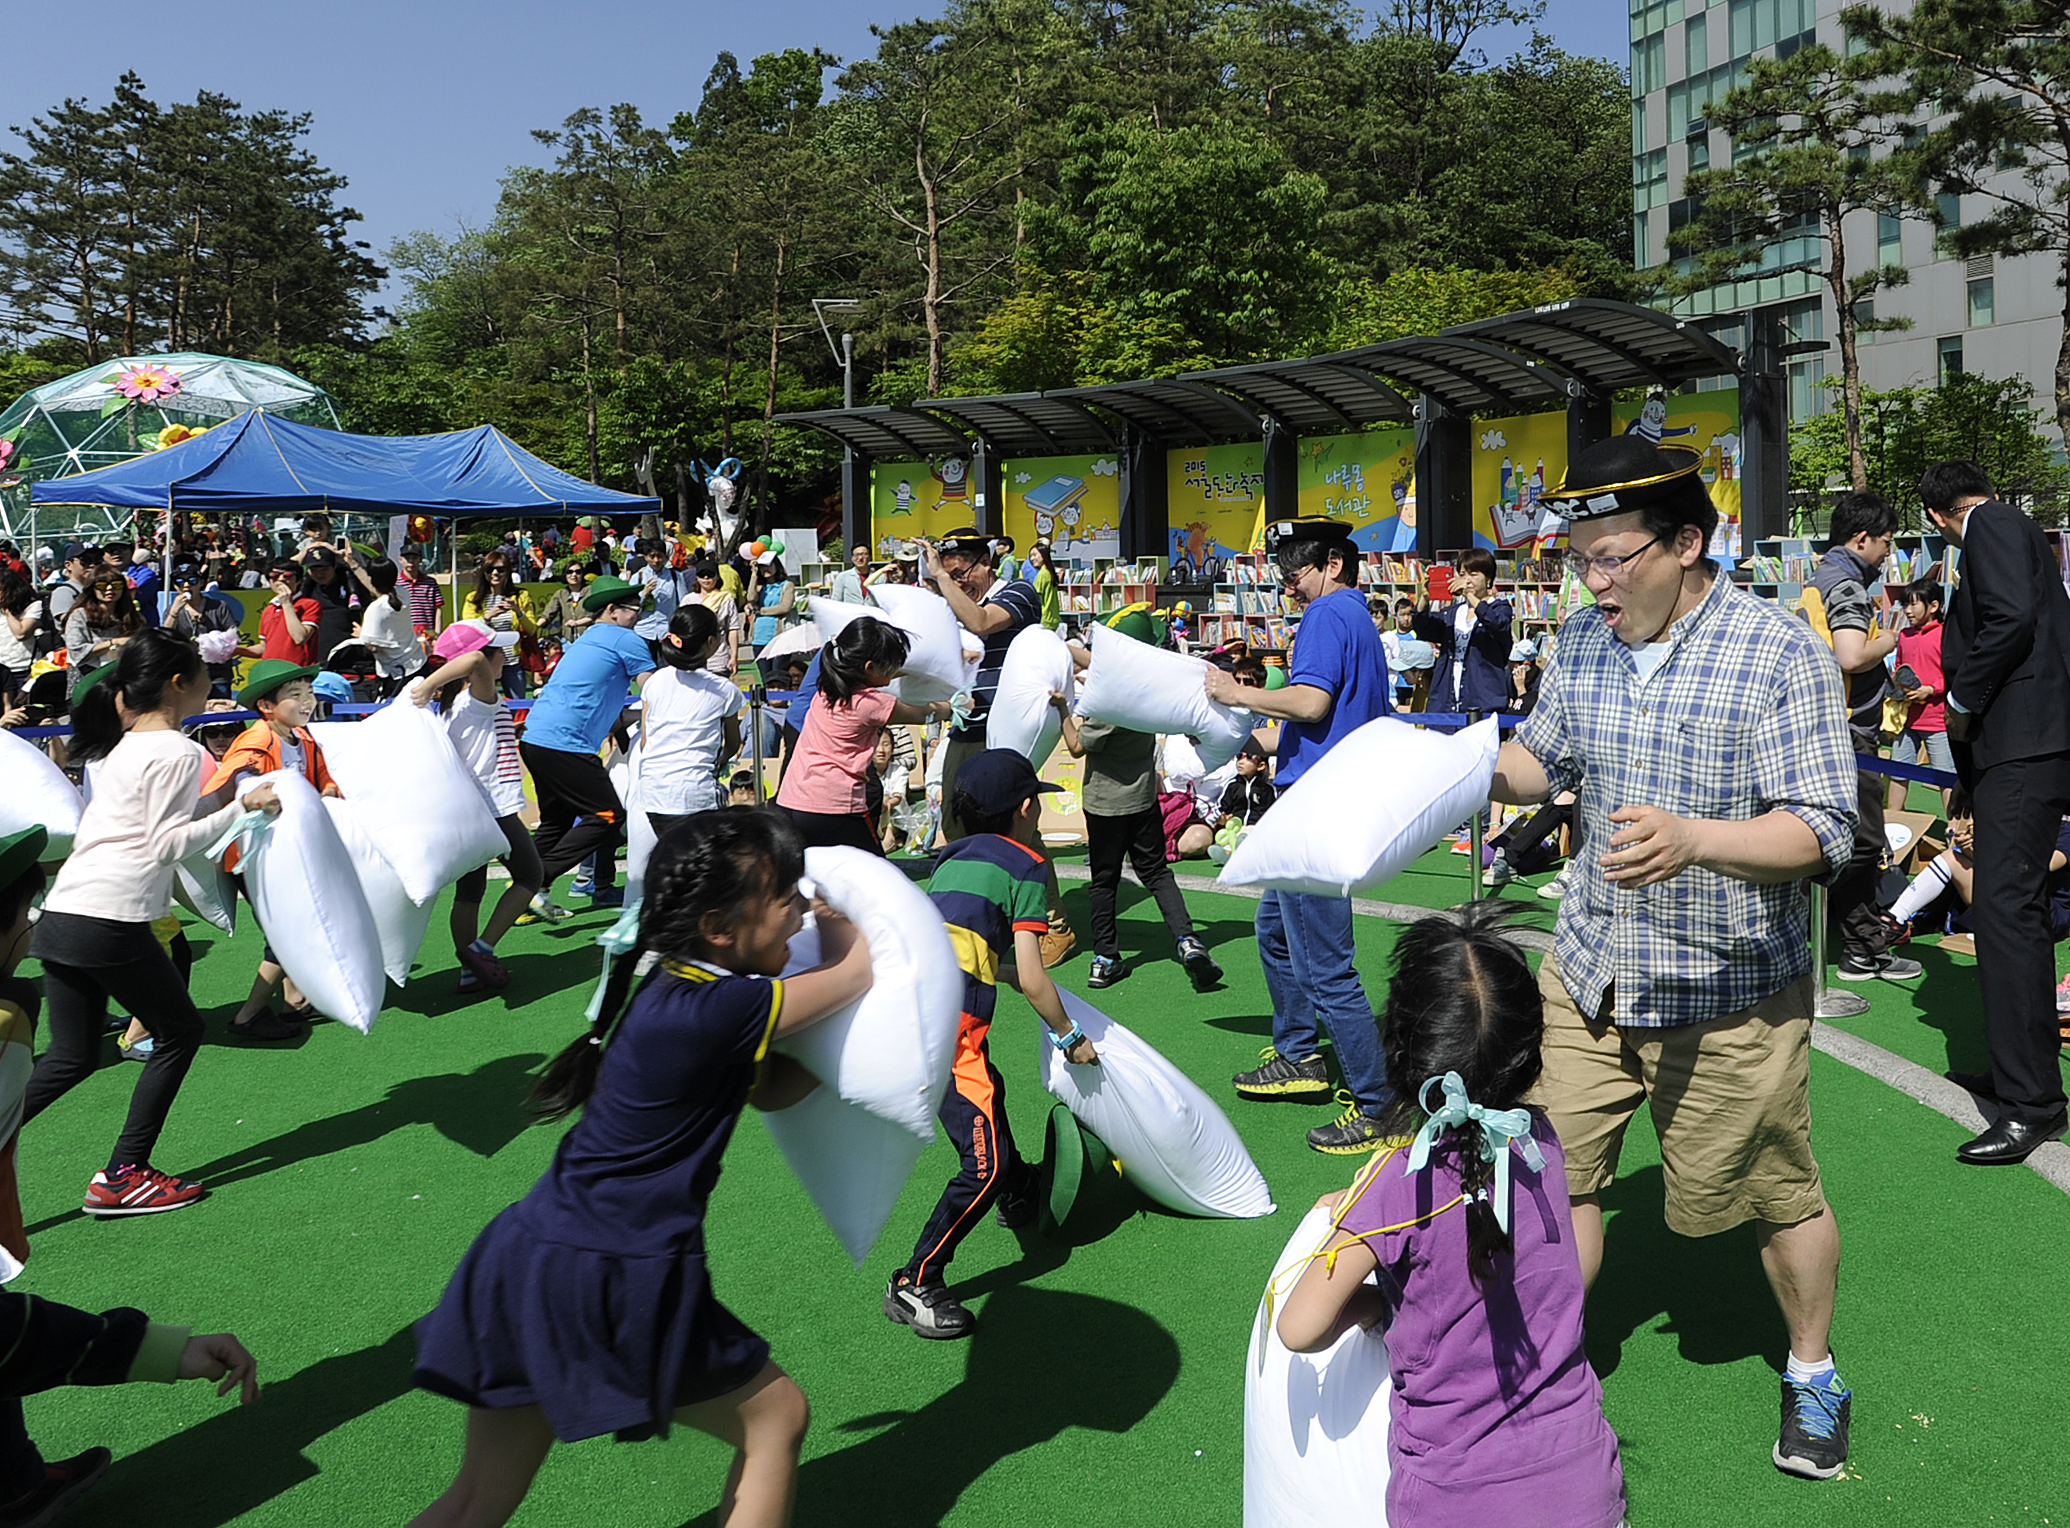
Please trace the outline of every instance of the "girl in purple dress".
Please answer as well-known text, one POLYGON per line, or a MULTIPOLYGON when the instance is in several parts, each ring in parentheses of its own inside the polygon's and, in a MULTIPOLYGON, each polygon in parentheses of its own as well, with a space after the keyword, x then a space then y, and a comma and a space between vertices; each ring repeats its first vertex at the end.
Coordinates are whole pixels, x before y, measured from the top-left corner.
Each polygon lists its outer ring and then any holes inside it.
POLYGON ((637 948, 615 960, 592 1027, 549 1065, 537 1093, 549 1120, 582 1109, 544 1177, 475 1239, 436 1309, 417 1324, 416 1383, 469 1406, 463 1462, 453 1485, 414 1521, 421 1528, 495 1528, 513 1515, 552 1444, 612 1433, 626 1442, 666 1434, 672 1421, 714 1435, 737 1449, 719 1512, 727 1528, 777 1528, 788 1522, 808 1403, 760 1338, 715 1298, 706 1266, 703 1216, 742 1107, 786 1108, 812 1089, 810 1074, 769 1050, 771 1042, 859 998, 871 983, 869 951, 847 921, 818 908, 824 965, 778 981, 802 917, 802 850, 794 828, 773 810, 694 813, 662 837, 649 862, 637 948), (658 958, 619 1020, 635 972, 648 954, 658 958))
POLYGON ((1390 1077, 1423 1080, 1411 1098, 1398 1099, 1384 1133, 1409 1140, 1376 1156, 1347 1189, 1321 1201, 1333 1210, 1334 1235, 1303 1273, 1278 1319, 1278 1336, 1294 1352, 1329 1348, 1353 1324, 1385 1327, 1392 1374, 1388 1519, 1397 1528, 1485 1528, 1489 1523, 1528 1522, 1536 1528, 1614 1528, 1623 1521, 1623 1486, 1617 1441, 1603 1415, 1601 1387, 1583 1351, 1583 1283, 1574 1243, 1561 1147, 1543 1112, 1523 1105, 1541 1071, 1542 1005, 1534 975, 1499 925, 1515 905, 1492 901, 1474 905, 1463 919, 1429 918, 1412 925, 1400 939, 1382 1026, 1390 1077))

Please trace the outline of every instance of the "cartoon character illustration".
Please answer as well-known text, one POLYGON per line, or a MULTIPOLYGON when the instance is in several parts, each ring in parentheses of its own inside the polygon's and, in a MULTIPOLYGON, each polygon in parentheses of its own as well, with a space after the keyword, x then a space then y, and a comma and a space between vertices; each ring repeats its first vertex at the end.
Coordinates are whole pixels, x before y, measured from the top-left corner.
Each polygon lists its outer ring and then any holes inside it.
POLYGON ((1665 392, 1655 389, 1649 393, 1637 417, 1628 424, 1624 433, 1636 436, 1654 446, 1659 446, 1665 439, 1687 436, 1697 433, 1697 425, 1667 428, 1668 404, 1665 392))
POLYGON ((913 513, 917 496, 910 479, 901 478, 893 492, 893 507, 891 511, 892 515, 909 515, 913 513))
POLYGON ((1185 526, 1183 532, 1174 532, 1175 555, 1172 576, 1194 583, 1212 583, 1219 577, 1223 565, 1207 522, 1193 521, 1185 526))
POLYGON ((933 474, 941 485, 941 504, 966 505, 969 500, 968 463, 961 458, 950 458, 932 466, 933 474))

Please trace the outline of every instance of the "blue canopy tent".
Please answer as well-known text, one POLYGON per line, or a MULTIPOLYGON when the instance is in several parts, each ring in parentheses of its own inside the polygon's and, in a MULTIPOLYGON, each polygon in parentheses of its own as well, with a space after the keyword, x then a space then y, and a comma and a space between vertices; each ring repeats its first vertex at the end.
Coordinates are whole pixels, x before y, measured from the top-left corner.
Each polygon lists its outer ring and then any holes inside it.
MULTIPOLYGON (((493 426, 427 436, 393 437, 361 435, 291 423, 260 409, 251 410, 182 443, 89 472, 32 484, 32 503, 100 506, 137 511, 299 514, 318 512, 426 515, 454 520, 493 515, 634 514, 659 513, 660 500, 602 488, 546 464, 493 426)), ((452 537, 454 583, 458 583, 458 535, 452 537)))

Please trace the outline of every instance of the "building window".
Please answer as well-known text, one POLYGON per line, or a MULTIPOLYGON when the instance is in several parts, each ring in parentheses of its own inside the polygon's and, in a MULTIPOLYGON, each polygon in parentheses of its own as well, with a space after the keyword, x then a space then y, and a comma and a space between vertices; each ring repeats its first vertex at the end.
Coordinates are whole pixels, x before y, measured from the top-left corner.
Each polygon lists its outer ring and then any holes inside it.
POLYGON ((1693 173, 1709 168, 1709 146, 1707 136, 1691 138, 1688 143, 1688 170, 1693 173))
POLYGON ((1943 230, 1961 227, 1960 196, 1954 193, 1942 192, 1935 196, 1935 210, 1937 223, 1943 230))
POLYGON ((1635 156, 1644 153, 1647 148, 1646 123, 1646 109, 1644 101, 1634 101, 1632 108, 1632 151, 1635 156))
POLYGON ((1793 421, 1811 418, 1825 411, 1826 391, 1821 385, 1825 374, 1825 358, 1819 354, 1790 360, 1786 366, 1790 416, 1793 421))
POLYGON ((1967 300, 1968 324, 1973 327, 1993 324, 1995 304, 1994 278, 1988 276, 1967 281, 1967 300))
POLYGON ((1878 212, 1877 217, 1877 258, 1879 266, 1902 265, 1902 221, 1893 214, 1878 212))
POLYGON ((1941 338, 1937 343, 1938 375, 1940 385, 1946 385, 1952 377, 1961 375, 1964 371, 1963 356, 1963 341, 1960 335, 1941 338))
POLYGON ((1685 76, 1695 76, 1704 73, 1709 67, 1707 43, 1707 26, 1706 17, 1700 14, 1689 19, 1685 26, 1685 76))
POLYGON ((1649 263, 1647 231, 1648 231, 1648 214, 1642 210, 1635 212, 1633 219, 1633 262, 1635 268, 1644 269, 1649 263))

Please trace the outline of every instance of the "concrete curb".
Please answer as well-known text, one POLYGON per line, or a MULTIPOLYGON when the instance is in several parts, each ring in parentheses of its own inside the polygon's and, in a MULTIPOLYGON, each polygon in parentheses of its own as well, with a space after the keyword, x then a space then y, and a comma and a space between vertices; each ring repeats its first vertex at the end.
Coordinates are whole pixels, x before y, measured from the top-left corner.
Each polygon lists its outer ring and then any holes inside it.
MULTIPOLYGON (((1944 1077, 1849 1032, 1814 1021, 1811 1044, 1819 1052, 1889 1086, 1975 1134, 1981 1132, 1996 1116, 1996 1101, 1974 1095, 1944 1077)), ((2060 1140, 2042 1145, 2024 1163, 2058 1190, 2070 1195, 2070 1145, 2060 1140)), ((1353 899, 1354 913, 1409 923, 1442 910, 1364 899, 1353 899)), ((1263 894, 1259 888, 1224 886, 1211 877, 1174 873, 1182 889, 1257 899, 1263 894)), ((1512 928, 1508 937, 1523 947, 1543 954, 1552 948, 1552 936, 1541 929, 1512 928)), ((1056 866, 1060 879, 1089 880, 1088 867, 1067 863, 1056 866)))

